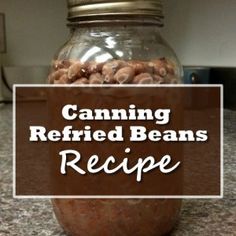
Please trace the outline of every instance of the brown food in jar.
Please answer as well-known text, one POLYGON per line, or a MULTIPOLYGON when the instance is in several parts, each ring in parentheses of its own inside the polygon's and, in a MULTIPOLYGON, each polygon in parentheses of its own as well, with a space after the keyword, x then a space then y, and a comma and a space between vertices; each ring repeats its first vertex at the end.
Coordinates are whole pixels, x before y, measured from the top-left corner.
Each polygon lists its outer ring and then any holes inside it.
POLYGON ((54 211, 59 221, 67 233, 73 232, 73 236, 131 236, 161 236, 171 231, 176 222, 177 221, 181 205, 181 200, 99 200, 86 200, 66 199, 64 200, 53 200, 54 211))
POLYGON ((105 63, 99 63, 95 62, 83 63, 77 60, 61 61, 55 61, 53 65, 53 70, 49 77, 49 83, 54 84, 112 84, 175 84, 179 82, 179 77, 176 72, 176 65, 170 60, 164 59, 166 58, 162 58, 147 62, 134 60, 130 61, 114 60, 109 61, 105 63))
POLYGON ((134 84, 153 84, 154 82, 153 77, 148 73, 142 73, 138 75, 134 78, 133 83, 134 84))
MULTIPOLYGON (((181 206, 181 200, 146 200, 142 199, 138 200, 97 200, 59 199, 53 201, 54 211, 59 222, 64 229, 69 235, 78 236, 98 236, 102 235, 107 236, 161 236, 171 231, 177 221, 181 206)), ((144 84, 164 84, 179 83, 180 80, 175 64, 164 58, 150 61, 140 61, 134 60, 128 61, 114 60, 104 63, 88 62, 90 63, 82 63, 78 60, 60 61, 54 62, 53 70, 49 78, 50 84, 69 84, 73 85, 100 84, 135 84, 139 85, 144 84)))
POLYGON ((134 69, 131 67, 124 67, 117 71, 117 72, 114 76, 115 81, 120 84, 127 84, 133 81, 135 73, 134 69))

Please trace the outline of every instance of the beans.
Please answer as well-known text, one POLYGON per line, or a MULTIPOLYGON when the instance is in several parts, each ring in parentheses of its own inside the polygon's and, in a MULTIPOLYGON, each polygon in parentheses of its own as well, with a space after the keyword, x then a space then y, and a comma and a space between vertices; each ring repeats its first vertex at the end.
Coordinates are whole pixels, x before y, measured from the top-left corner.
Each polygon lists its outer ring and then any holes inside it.
POLYGON ((136 61, 132 61, 127 64, 132 67, 134 69, 135 73, 135 75, 137 75, 143 73, 148 70, 148 66, 146 65, 144 64, 146 63, 136 61))
POLYGON ((49 81, 52 85, 55 81, 58 81, 63 75, 67 74, 68 70, 66 69, 59 69, 59 70, 52 72, 49 76, 49 81))
POLYGON ((119 84, 172 84, 180 82, 178 76, 176 73, 177 69, 177 65, 169 59, 162 58, 157 60, 147 61, 132 61, 112 60, 105 63, 90 62, 82 63, 79 60, 75 61, 70 60, 66 61, 54 61, 53 66, 53 70, 48 79, 50 84, 119 84))
POLYGON ((168 60, 166 60, 166 67, 168 74, 169 74, 173 76, 176 74, 177 65, 174 65, 176 64, 172 61, 168 60))
POLYGON ((81 78, 72 83, 75 85, 84 84, 89 84, 89 82, 87 78, 81 78))
POLYGON ((167 74, 167 70, 163 67, 159 69, 159 75, 163 77, 165 77, 167 74))
POLYGON ((165 81, 166 80, 162 77, 158 75, 154 75, 153 77, 155 85, 156 84, 163 84, 165 81))
POLYGON ((74 81, 79 77, 79 78, 85 75, 86 73, 86 67, 82 64, 79 62, 77 62, 73 64, 69 67, 68 72, 68 76, 69 80, 74 81))
POLYGON ((105 82, 110 83, 114 83, 115 79, 114 77, 117 71, 123 67, 127 66, 125 65, 127 64, 123 61, 119 60, 114 60, 112 61, 107 63, 103 66, 102 73, 104 77, 105 82))
POLYGON ((69 82, 68 78, 66 74, 65 74, 63 75, 59 78, 59 79, 54 81, 54 84, 67 84, 69 82))
MULTIPOLYGON (((166 81, 170 84, 178 84, 179 82, 175 76, 169 75, 168 75, 165 80, 166 81)), ((164 85, 164 82, 163 83, 164 85)))
POLYGON ((119 84, 127 84, 131 82, 132 82, 133 78, 134 78, 135 72, 133 68, 131 67, 125 67, 119 70, 118 71, 115 75, 114 78, 119 84))
POLYGON ((61 61, 59 60, 55 60, 52 65, 54 66, 52 67, 56 70, 61 69, 68 69, 70 67, 71 63, 71 61, 65 60, 61 61))
POLYGON ((89 83, 92 84, 103 84, 104 80, 101 74, 99 73, 94 73, 96 74, 91 74, 89 79, 89 83))
POLYGON ((149 73, 143 73, 141 74, 136 76, 133 81, 133 84, 154 84, 154 81, 152 77, 149 73))
POLYGON ((87 67, 87 70, 88 74, 101 73, 104 65, 104 63, 100 63, 90 62, 87 67))

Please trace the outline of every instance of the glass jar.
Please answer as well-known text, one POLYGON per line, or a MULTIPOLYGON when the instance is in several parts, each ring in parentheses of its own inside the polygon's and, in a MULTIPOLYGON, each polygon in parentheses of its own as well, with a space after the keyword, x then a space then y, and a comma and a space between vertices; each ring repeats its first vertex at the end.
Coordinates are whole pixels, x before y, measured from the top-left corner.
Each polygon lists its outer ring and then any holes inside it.
MULTIPOLYGON (((128 0, 124 1, 104 0, 68 0, 69 12, 69 26, 71 30, 71 38, 59 51, 54 59, 49 80, 51 84, 170 84, 182 83, 182 68, 174 52, 160 34, 160 28, 163 24, 162 5, 160 0, 128 0)), ((94 200, 58 199, 52 201, 56 216, 66 232, 73 236, 106 235, 120 235, 124 236, 137 235, 163 235, 171 231, 177 221, 182 201, 165 199, 155 200, 94 200)))

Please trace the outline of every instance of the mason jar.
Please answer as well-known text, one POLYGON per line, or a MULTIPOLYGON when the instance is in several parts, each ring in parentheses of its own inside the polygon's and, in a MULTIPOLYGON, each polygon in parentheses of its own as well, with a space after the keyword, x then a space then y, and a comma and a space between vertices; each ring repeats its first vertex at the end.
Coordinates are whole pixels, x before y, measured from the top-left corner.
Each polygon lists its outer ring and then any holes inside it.
MULTIPOLYGON (((52 70, 49 76, 49 84, 67 84, 71 85, 80 84, 176 84, 182 83, 182 68, 173 50, 163 38, 160 33, 160 29, 163 25, 163 6, 161 0, 68 0, 68 25, 71 31, 71 37, 61 48, 54 59, 52 65, 52 70)), ((181 200, 160 199, 154 200, 142 199, 138 200, 130 199, 122 200, 114 199, 92 199, 88 200, 70 199, 54 199, 53 204, 55 213, 59 222, 67 233, 74 236, 126 235, 145 236, 164 235, 170 232, 177 222, 181 206, 181 200)))

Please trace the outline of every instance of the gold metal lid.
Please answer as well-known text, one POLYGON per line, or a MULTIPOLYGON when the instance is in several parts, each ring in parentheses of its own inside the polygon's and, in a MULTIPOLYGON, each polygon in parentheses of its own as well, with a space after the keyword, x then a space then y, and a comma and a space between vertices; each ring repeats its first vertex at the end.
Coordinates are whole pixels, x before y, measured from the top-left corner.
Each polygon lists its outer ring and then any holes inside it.
POLYGON ((142 16, 153 17, 157 19, 161 24, 163 17, 164 19, 163 13, 163 9, 162 0, 67 0, 68 2, 69 13, 68 18, 69 21, 76 21, 90 18, 91 17, 118 16, 142 16))

